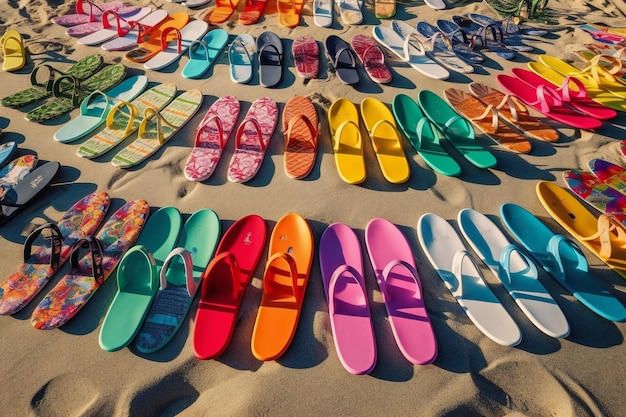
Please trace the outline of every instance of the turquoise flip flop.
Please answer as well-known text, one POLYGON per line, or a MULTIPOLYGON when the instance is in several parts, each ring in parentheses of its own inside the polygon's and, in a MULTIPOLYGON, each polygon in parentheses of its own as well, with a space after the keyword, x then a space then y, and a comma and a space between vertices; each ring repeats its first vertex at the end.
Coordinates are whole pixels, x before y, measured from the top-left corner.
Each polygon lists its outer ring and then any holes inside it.
POLYGON ((91 132, 104 123, 111 109, 116 101, 130 101, 137 97, 146 87, 148 83, 148 76, 138 76, 130 77, 111 89, 106 94, 99 90, 96 90, 83 100, 80 106, 80 115, 60 128, 52 137, 57 141, 65 143, 77 140, 91 132))
POLYGON ((193 79, 199 78, 203 76, 215 62, 218 57, 228 42, 228 32, 223 29, 215 29, 208 32, 202 40, 193 41, 189 48, 189 61, 182 70, 181 74, 184 78, 193 79))
POLYGON ((154 352, 165 346, 174 336, 182 324, 188 312, 205 270, 215 251, 220 235, 220 223, 217 214, 209 209, 202 209, 193 214, 185 223, 175 249, 167 257, 160 272, 160 288, 137 337, 137 347, 139 351, 146 353, 154 352))
POLYGON ((457 162, 454 160, 440 144, 439 136, 421 110, 418 104, 406 94, 399 94, 394 97, 392 104, 392 109, 395 119, 411 145, 427 164, 435 171, 448 176, 457 176, 461 173, 461 169, 457 162))
POLYGON ((524 208, 511 203, 505 203, 500 208, 500 214, 506 226, 514 237, 521 243, 549 274, 576 297, 580 302, 599 315, 611 321, 620 322, 626 321, 626 308, 613 296, 608 288, 590 274, 587 261, 582 251, 574 242, 562 235, 554 233, 536 217, 524 208))
POLYGON ((180 213, 175 207, 163 207, 150 216, 139 237, 135 246, 124 255, 117 269, 117 276, 118 290, 109 308, 102 325, 99 337, 99 344, 103 350, 113 352, 126 347, 135 337, 157 292, 159 285, 159 274, 165 260, 176 244, 182 227, 182 218, 180 213))
POLYGON ((475 133, 470 122, 457 113, 440 97, 436 94, 428 90, 421 90, 418 95, 418 103, 427 118, 435 124, 449 142, 470 162, 477 167, 486 169, 494 167, 497 163, 496 157, 483 147, 475 138, 475 133))

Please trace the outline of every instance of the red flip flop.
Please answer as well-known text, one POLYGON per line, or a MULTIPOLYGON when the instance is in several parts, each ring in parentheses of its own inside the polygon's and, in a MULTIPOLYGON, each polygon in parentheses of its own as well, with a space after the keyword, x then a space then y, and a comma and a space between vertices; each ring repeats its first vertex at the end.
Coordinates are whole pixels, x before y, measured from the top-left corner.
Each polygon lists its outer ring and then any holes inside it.
POLYGON ((355 35, 351 41, 351 45, 364 66, 365 69, 370 78, 375 82, 384 84, 389 83, 392 79, 392 74, 385 62, 384 54, 381 49, 373 38, 365 35, 355 35))
POLYGON ((227 231, 220 242, 213 259, 205 271, 200 300, 196 315, 193 333, 193 346, 195 356, 200 359, 212 359, 221 355, 227 347, 231 339, 244 293, 260 259, 266 243, 267 231, 264 220, 259 215, 249 215, 235 222, 227 231))
POLYGON ((559 94, 553 87, 547 87, 543 85, 535 87, 525 82, 518 78, 507 75, 499 74, 496 78, 502 88, 510 94, 519 98, 529 106, 549 117, 557 121, 570 126, 587 130, 592 130, 600 128, 603 124, 600 120, 593 118, 564 106, 559 94))
POLYGON ((307 79, 314 78, 317 76, 319 69, 319 47, 317 41, 310 37, 301 37, 294 40, 292 46, 292 52, 294 60, 294 65, 298 76, 307 79))

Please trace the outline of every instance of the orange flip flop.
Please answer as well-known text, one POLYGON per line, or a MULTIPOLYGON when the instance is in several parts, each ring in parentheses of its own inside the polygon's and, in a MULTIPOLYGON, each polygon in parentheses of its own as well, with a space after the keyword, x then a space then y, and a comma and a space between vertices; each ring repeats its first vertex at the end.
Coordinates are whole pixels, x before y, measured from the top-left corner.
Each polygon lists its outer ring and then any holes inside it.
POLYGON ((529 153, 532 149, 531 143, 523 136, 504 123, 499 123, 498 111, 496 107, 485 103, 468 93, 454 88, 444 89, 444 97, 459 113, 472 122, 472 124, 502 146, 514 152, 523 153, 529 153))
POLYGON ((318 138, 319 134, 318 119, 317 113, 315 107, 309 98, 301 96, 295 96, 288 101, 284 108, 282 116, 282 128, 285 139, 285 151, 284 168, 286 173, 290 178, 299 179, 306 177, 311 171, 315 162, 318 138))
POLYGON ((231 16, 237 8, 239 0, 216 0, 216 8, 209 14, 204 18, 205 21, 212 24, 220 24, 226 22, 231 16))
POLYGON ((277 0, 277 6, 279 14, 279 21, 282 25, 286 27, 291 28, 297 27, 300 23, 301 14, 305 3, 305 1, 301 0, 277 0))
POLYGON ((246 0, 246 3, 243 9, 239 15, 239 23, 246 25, 257 23, 260 19, 264 11, 267 4, 267 0, 246 0))
POLYGON ((296 213, 290 213, 281 218, 276 225, 271 236, 269 246, 268 259, 264 275, 263 294, 252 335, 251 348, 254 356, 258 359, 264 361, 274 360, 280 357, 288 348, 296 331, 312 263, 314 248, 313 234, 305 219, 296 213))
MULTIPOLYGON (((178 12, 171 15, 160 23, 156 28, 151 31, 149 37, 146 41, 138 43, 138 47, 126 53, 125 57, 132 62, 142 63, 147 61, 163 50, 162 47, 161 33, 166 29, 171 27, 180 30, 190 21, 190 15, 185 12, 178 12)), ((176 38, 176 31, 172 31, 165 40, 164 44, 168 43, 176 38)))

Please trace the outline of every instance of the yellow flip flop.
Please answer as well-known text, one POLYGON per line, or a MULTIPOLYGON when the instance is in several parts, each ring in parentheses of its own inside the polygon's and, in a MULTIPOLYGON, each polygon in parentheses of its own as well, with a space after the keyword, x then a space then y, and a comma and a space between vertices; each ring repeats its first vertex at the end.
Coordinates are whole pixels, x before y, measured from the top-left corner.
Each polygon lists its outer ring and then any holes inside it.
POLYGON ((328 120, 337 169, 341 179, 350 184, 357 184, 363 182, 366 177, 366 173, 363 149, 363 144, 359 126, 359 115, 356 107, 352 102, 347 99, 342 98, 335 101, 330 107, 328 111, 328 120))
POLYGON ((404 183, 409 179, 410 173, 410 169, 402 146, 401 137, 392 113, 388 107, 380 101, 374 98, 368 97, 361 102, 361 115, 368 131, 379 164, 384 177, 391 183, 404 183))
POLYGON ((23 42, 23 39, 20 33, 14 30, 8 30, 0 39, 0 46, 1 44, 4 59, 3 64, 3 70, 8 71, 15 71, 20 69, 25 65, 26 59, 26 54, 23 42))

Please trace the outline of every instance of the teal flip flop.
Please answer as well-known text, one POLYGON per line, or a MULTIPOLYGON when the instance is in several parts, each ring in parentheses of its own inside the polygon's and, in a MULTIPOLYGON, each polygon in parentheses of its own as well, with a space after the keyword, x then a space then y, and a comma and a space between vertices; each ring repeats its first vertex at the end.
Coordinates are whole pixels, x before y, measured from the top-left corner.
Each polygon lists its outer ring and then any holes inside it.
POLYGON ((511 203, 505 203, 500 208, 500 215, 510 232, 530 253, 553 278, 574 295, 580 302, 599 315, 611 321, 620 322, 626 321, 626 309, 617 298, 613 296, 608 288, 590 274, 587 261, 581 249, 572 241, 562 235, 554 233, 536 217, 524 208, 511 203))
POLYGON ((99 337, 99 344, 103 350, 111 352, 119 350, 127 346, 135 337, 157 292, 159 284, 159 274, 165 260, 176 244, 182 227, 182 218, 180 213, 175 207, 163 207, 150 216, 139 237, 135 246, 124 255, 117 269, 117 276, 118 290, 109 308, 102 325, 99 337))
POLYGON ((495 156, 488 151, 476 140, 474 131, 470 122, 457 113, 440 97, 436 94, 428 90, 421 90, 418 95, 418 103, 427 118, 435 124, 447 140, 470 162, 477 167, 486 169, 494 167, 497 163, 495 156))
POLYGON ((215 62, 227 43, 229 37, 228 32, 222 29, 213 29, 206 34, 202 40, 197 40, 192 43, 189 48, 189 61, 183 69, 181 74, 184 78, 195 79, 203 76, 215 62))
POLYGON ((461 169, 457 162, 454 160, 440 144, 439 135, 434 130, 416 102, 407 95, 403 94, 399 94, 394 97, 392 104, 392 110, 395 118, 413 148, 432 169, 444 175, 451 176, 457 176, 461 173, 461 169))
POLYGON ((220 223, 217 214, 209 209, 202 209, 193 214, 185 223, 175 249, 167 257, 160 272, 160 288, 137 337, 137 347, 139 351, 146 353, 154 352, 165 346, 174 336, 182 324, 188 312, 205 270, 216 249, 220 234, 220 223))
POLYGON ((80 106, 80 115, 76 118, 63 126, 54 134, 53 138, 57 141, 65 143, 77 140, 91 132, 104 123, 110 110, 117 101, 131 101, 141 93, 146 87, 148 83, 148 76, 138 76, 130 77, 108 91, 106 94, 100 90, 96 90, 84 99, 80 106))

